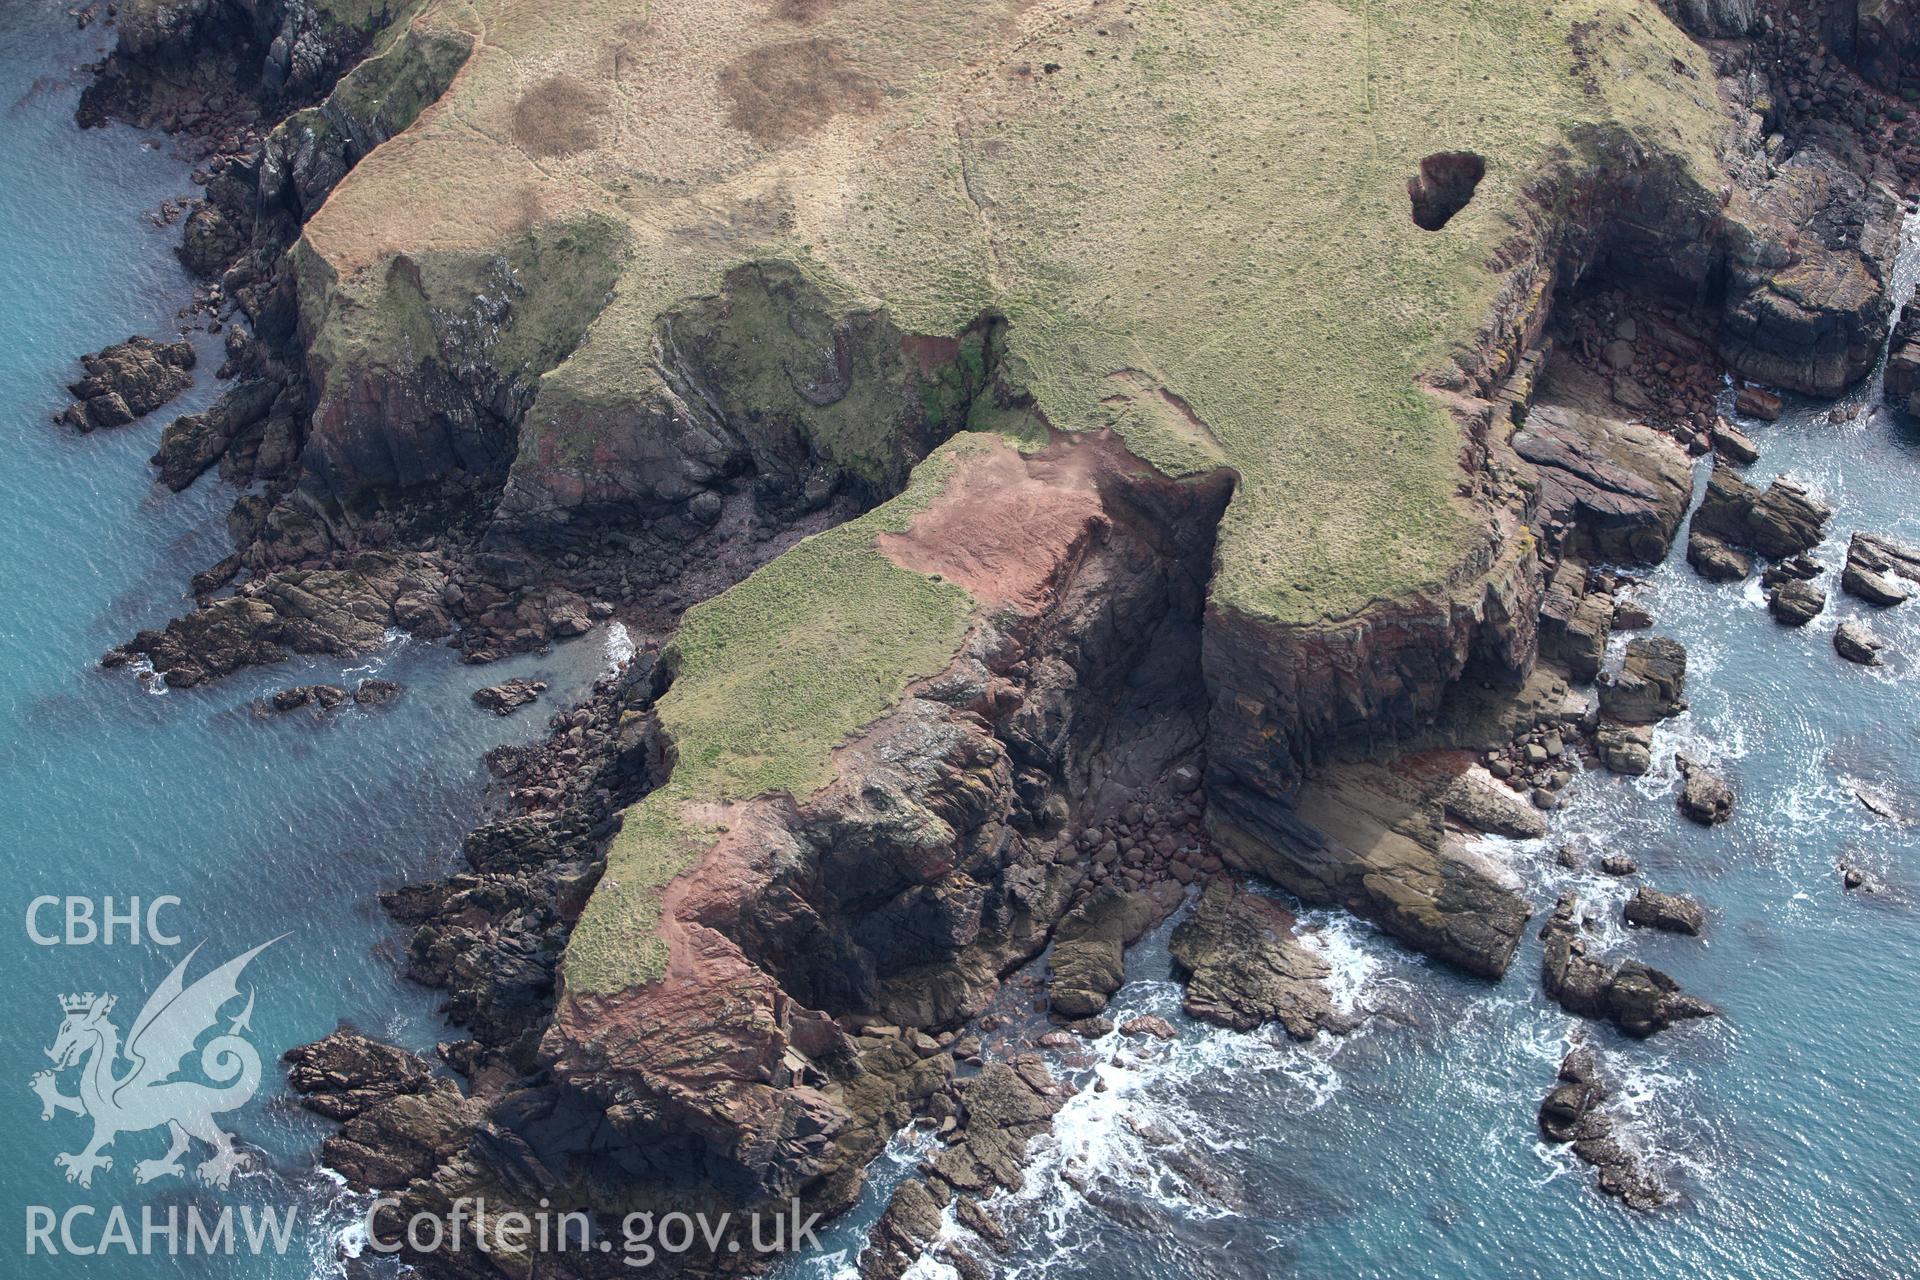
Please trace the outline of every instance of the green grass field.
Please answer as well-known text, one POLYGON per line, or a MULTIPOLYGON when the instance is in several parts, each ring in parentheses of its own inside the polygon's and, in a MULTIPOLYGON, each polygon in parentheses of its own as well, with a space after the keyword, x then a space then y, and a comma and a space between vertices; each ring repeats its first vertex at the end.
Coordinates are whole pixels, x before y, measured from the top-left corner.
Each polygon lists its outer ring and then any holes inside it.
MULTIPOLYGON (((353 172, 309 225, 302 276, 328 367, 417 355, 430 339, 427 308, 458 309, 504 255, 526 292, 497 356, 541 385, 522 431, 522 457, 591 447, 563 434, 601 408, 655 395, 651 355, 662 316, 753 261, 789 263, 841 312, 878 311, 901 333, 953 336, 990 311, 1006 318, 1002 381, 1023 385, 1056 429, 1116 428, 1138 453, 1173 475, 1231 466, 1241 478, 1218 538, 1214 604, 1282 623, 1311 625, 1438 584, 1484 545, 1485 529, 1461 501, 1460 425, 1423 385, 1476 345, 1506 279, 1494 265, 1504 243, 1538 223, 1531 211, 1597 130, 1667 157, 1711 191, 1722 115, 1707 58, 1645 0, 1154 0, 1046 3, 749 0, 549 3, 429 0, 416 20, 470 35, 474 50, 444 98, 353 172), (1414 226, 1406 186, 1424 155, 1459 149, 1486 158, 1477 196, 1441 231, 1414 226)), ((777 789, 801 796, 824 780, 826 753, 952 652, 969 609, 962 593, 887 565, 870 539, 936 482, 922 474, 907 494, 863 520, 806 542, 686 618, 679 680, 660 710, 682 754, 672 782, 634 813, 568 957, 569 983, 606 991, 656 972, 656 889, 703 846, 685 806, 777 789)), ((864 403, 808 421, 857 443, 889 406, 864 403)), ((785 411, 793 393, 767 366, 746 391, 785 411)))

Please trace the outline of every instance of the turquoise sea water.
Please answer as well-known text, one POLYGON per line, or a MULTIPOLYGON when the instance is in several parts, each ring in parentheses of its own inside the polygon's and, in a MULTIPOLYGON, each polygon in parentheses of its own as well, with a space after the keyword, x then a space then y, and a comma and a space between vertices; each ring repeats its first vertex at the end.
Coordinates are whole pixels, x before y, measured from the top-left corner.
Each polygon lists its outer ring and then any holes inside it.
MULTIPOLYGON (((1873 619, 1904 656, 1876 673, 1841 664, 1830 651, 1831 613, 1802 633, 1776 628, 1751 588, 1704 584, 1676 560, 1647 589, 1660 628, 1692 649, 1691 714, 1660 730, 1661 757, 1681 746, 1724 763, 1742 796, 1733 824, 1704 832, 1677 819, 1670 768, 1642 782, 1587 775, 1547 843, 1498 846, 1545 908, 1568 879, 1546 851, 1574 834, 1636 855, 1653 884, 1696 893, 1714 908, 1707 938, 1619 937, 1728 1013, 1638 1044, 1587 1026, 1628 1081, 1619 1111, 1684 1199, 1654 1216, 1632 1215, 1590 1191, 1591 1171, 1535 1140, 1532 1118, 1575 1023, 1539 994, 1535 939, 1496 987, 1451 976, 1333 913, 1306 914, 1354 1006, 1379 1010, 1362 1033, 1303 1048, 1182 1020, 1162 942, 1137 949, 1116 1013, 1163 1012, 1181 1031, 1168 1050, 1113 1039, 1064 1069, 1088 1083, 1039 1152, 1025 1193, 997 1207, 1015 1229, 1008 1274, 1113 1277, 1876 1277, 1920 1275, 1920 1124, 1914 1110, 1920 835, 1867 813, 1848 788, 1872 784, 1919 814, 1920 603, 1873 619), (1891 887, 1877 898, 1843 894, 1833 863, 1843 852, 1879 870, 1891 887)), ((184 950, 204 940, 200 965, 286 934, 253 964, 254 1040, 269 1055, 347 1021, 419 1048, 446 1036, 431 997, 394 977, 398 934, 380 917, 372 891, 443 868, 480 809, 483 749, 539 730, 538 714, 497 721, 466 703, 471 688, 513 674, 546 674, 557 706, 602 664, 598 639, 475 672, 436 647, 398 644, 369 663, 296 663, 201 691, 149 695, 130 674, 96 671, 98 652, 179 610, 190 573, 220 557, 230 493, 209 478, 183 496, 155 488, 145 463, 166 414, 206 403, 214 351, 188 399, 144 424, 83 438, 49 423, 75 355, 137 332, 166 334, 188 286, 145 212, 190 190, 183 165, 129 131, 74 131, 75 64, 94 57, 101 34, 76 32, 58 4, 0 0, 0 713, 0 958, 0 1276, 339 1276, 335 1240, 355 1209, 310 1163, 322 1125, 289 1105, 276 1073, 232 1125, 263 1163, 227 1193, 132 1181, 130 1165, 164 1146, 159 1133, 124 1135, 92 1190, 70 1186, 52 1162, 87 1136, 77 1116, 44 1121, 29 1090, 71 991, 117 992, 121 1026, 184 950), (303 1225, 285 1258, 26 1258, 25 1212, 85 1205, 297 1205, 303 1225), (38 947, 26 937, 26 905, 41 895, 181 897, 166 922, 185 938, 180 947, 38 947), (400 703, 380 712, 254 722, 244 705, 264 691, 368 665, 409 686, 400 703)), ((1811 405, 1753 431, 1765 452, 1753 479, 1789 470, 1815 483, 1838 508, 1828 565, 1856 526, 1920 540, 1920 429, 1882 413, 1836 424, 1811 405)), ((881 1199, 879 1190, 795 1275, 834 1274, 881 1199)), ((1623 886, 1584 877, 1597 913, 1615 918, 1623 886)), ((905 1142, 875 1180, 883 1188, 914 1156, 905 1142)))
POLYGON ((268 1059, 345 1021, 422 1049, 447 1036, 432 995, 396 978, 396 957, 406 938, 383 918, 372 893, 445 867, 481 810, 482 753, 497 742, 535 736, 552 707, 581 693, 605 661, 599 637, 482 670, 458 665, 444 648, 399 643, 370 661, 299 662, 197 691, 148 694, 132 673, 95 670, 102 650, 181 611, 189 575, 225 553, 224 515, 236 494, 209 475, 183 496, 154 485, 146 460, 169 413, 202 407, 213 395, 218 346, 208 342, 189 396, 141 423, 84 437, 51 422, 77 355, 137 332, 170 336, 190 286, 169 252, 177 232, 154 229, 145 216, 164 199, 192 193, 185 165, 126 129, 80 132, 71 120, 82 79, 71 68, 98 55, 100 31, 77 32, 59 3, 0 0, 0 506, 0 957, 0 1275, 308 1277, 338 1272, 331 1237, 347 1207, 335 1204, 330 1228, 301 1232, 285 1259, 26 1258, 25 1207, 196 1204, 297 1204, 312 1225, 334 1190, 309 1172, 311 1147, 326 1129, 287 1103, 279 1069, 269 1060, 264 1088, 230 1126, 268 1158, 228 1195, 162 1182, 135 1187, 131 1165, 164 1149, 161 1131, 121 1136, 90 1191, 68 1185, 52 1158, 84 1144, 88 1125, 68 1113, 44 1122, 27 1082, 47 1061, 65 993, 113 991, 124 1031, 150 990, 193 944, 205 942, 193 975, 284 933, 252 966, 254 1042, 268 1059), (25 911, 37 895, 152 899, 168 893, 183 901, 161 919, 181 946, 41 947, 28 940, 25 911), (398 702, 381 710, 255 721, 245 704, 268 690, 315 680, 350 683, 370 667, 408 687, 398 702), (468 703, 471 689, 519 673, 553 680, 549 701, 503 721, 468 703))

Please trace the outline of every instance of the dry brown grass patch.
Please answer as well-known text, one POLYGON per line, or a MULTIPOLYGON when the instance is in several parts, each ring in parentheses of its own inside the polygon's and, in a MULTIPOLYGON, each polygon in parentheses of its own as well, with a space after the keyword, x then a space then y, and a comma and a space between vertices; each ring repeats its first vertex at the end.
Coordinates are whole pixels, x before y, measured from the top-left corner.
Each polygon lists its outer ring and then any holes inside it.
POLYGON ((601 142, 601 118, 606 114, 606 95, 576 78, 563 74, 551 77, 524 93, 512 108, 511 130, 515 142, 531 156, 546 158, 572 155, 595 148, 601 142))
POLYGON ((730 104, 729 122, 765 146, 776 147, 816 132, 838 113, 874 111, 881 102, 881 86, 851 64, 841 40, 815 38, 756 49, 724 66, 719 73, 719 87, 730 104))

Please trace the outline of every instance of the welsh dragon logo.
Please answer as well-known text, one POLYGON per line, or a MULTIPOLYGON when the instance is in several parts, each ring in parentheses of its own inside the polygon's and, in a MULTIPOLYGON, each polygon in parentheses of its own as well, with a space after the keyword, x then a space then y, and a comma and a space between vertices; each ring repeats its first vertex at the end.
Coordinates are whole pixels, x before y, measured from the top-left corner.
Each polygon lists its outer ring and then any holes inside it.
POLYGON ((181 1161, 195 1139, 212 1148, 213 1154, 194 1169, 200 1181, 226 1189, 234 1172, 245 1167, 248 1157, 234 1149, 234 1136, 221 1128, 214 1117, 245 1105, 256 1093, 262 1076, 260 1055, 240 1033, 250 1029, 253 993, 224 1033, 213 1036, 199 1052, 200 1070, 211 1083, 174 1079, 204 1033, 216 1027, 222 1009, 240 995, 238 980, 250 961, 278 938, 251 949, 187 986, 184 973, 200 948, 196 946, 150 994, 122 1044, 120 1032, 109 1018, 117 1000, 112 995, 91 993, 61 997, 64 1018, 48 1054, 56 1066, 33 1075, 31 1089, 41 1100, 43 1121, 62 1111, 92 1118, 93 1136, 82 1151, 54 1157, 69 1181, 90 1188, 96 1170, 112 1170, 112 1157, 102 1154, 118 1135, 165 1126, 171 1143, 162 1157, 138 1161, 133 1168, 136 1183, 186 1174, 181 1161), (58 1074, 78 1065, 80 1072, 77 1097, 60 1092, 58 1074))

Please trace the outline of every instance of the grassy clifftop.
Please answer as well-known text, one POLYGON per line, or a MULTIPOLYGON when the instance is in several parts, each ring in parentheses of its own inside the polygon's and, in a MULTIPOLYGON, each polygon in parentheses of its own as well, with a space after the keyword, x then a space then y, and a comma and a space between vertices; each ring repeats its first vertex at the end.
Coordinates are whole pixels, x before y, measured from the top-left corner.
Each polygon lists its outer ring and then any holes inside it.
POLYGON ((949 335, 990 307, 1008 316, 1008 343, 1048 419, 1067 430, 1115 425, 1140 452, 1173 472, 1229 464, 1244 478, 1221 535, 1220 602, 1285 621, 1339 616, 1434 580, 1459 561, 1473 530, 1455 503, 1457 429, 1414 384, 1472 338, 1500 282, 1489 268, 1524 190, 1586 125, 1614 124, 1706 171, 1719 118, 1705 57, 1644 0, 1315 0, 1309 3, 885 3, 880 0, 738 0, 717 4, 433 2, 416 19, 472 32, 476 48, 443 101, 361 164, 308 227, 310 243, 346 284, 402 251, 415 261, 498 250, 543 224, 610 217, 631 230, 610 296, 573 356, 547 375, 535 429, 563 405, 642 395, 655 320, 676 301, 713 290, 741 260, 789 259, 850 305, 883 306, 905 331, 949 335), (1406 188, 1423 155, 1450 149, 1484 155, 1488 173, 1473 201, 1439 233, 1413 225, 1406 188))
MULTIPOLYGON (((621 0, 428 0, 417 20, 470 35, 473 51, 443 98, 358 166, 307 225, 308 282, 325 295, 318 348, 340 362, 421 347, 420 299, 458 309, 487 261, 505 253, 532 294, 538 254, 566 262, 575 285, 516 321, 512 350, 541 381, 521 436, 565 452, 589 443, 549 438, 599 419, 579 409, 644 400, 656 391, 650 356, 662 316, 749 262, 788 262, 840 309, 881 311, 900 332, 955 336, 985 313, 1006 317, 1003 381, 1026 386, 1049 423, 1069 431, 1114 427, 1137 453, 1174 475, 1231 466, 1241 479, 1220 531, 1214 603, 1286 623, 1336 619, 1440 581, 1485 538, 1460 498, 1460 427, 1419 384, 1473 344, 1504 282, 1493 263, 1527 223, 1526 198, 1595 125, 1669 156, 1711 191, 1720 114, 1706 57, 1645 0, 929 0, 621 0), (1475 152, 1486 166, 1475 196, 1439 231, 1415 226, 1407 188, 1424 156, 1475 152)), ((672 781, 632 811, 567 957, 574 989, 608 991, 657 974, 659 889, 709 842, 695 814, 772 789, 805 795, 826 781, 828 752, 955 651, 973 606, 960 589, 898 568, 874 550, 875 532, 906 520, 951 465, 944 450, 923 466, 907 493, 861 520, 807 541, 688 617, 676 645, 680 676, 659 710, 680 751, 672 781)))

